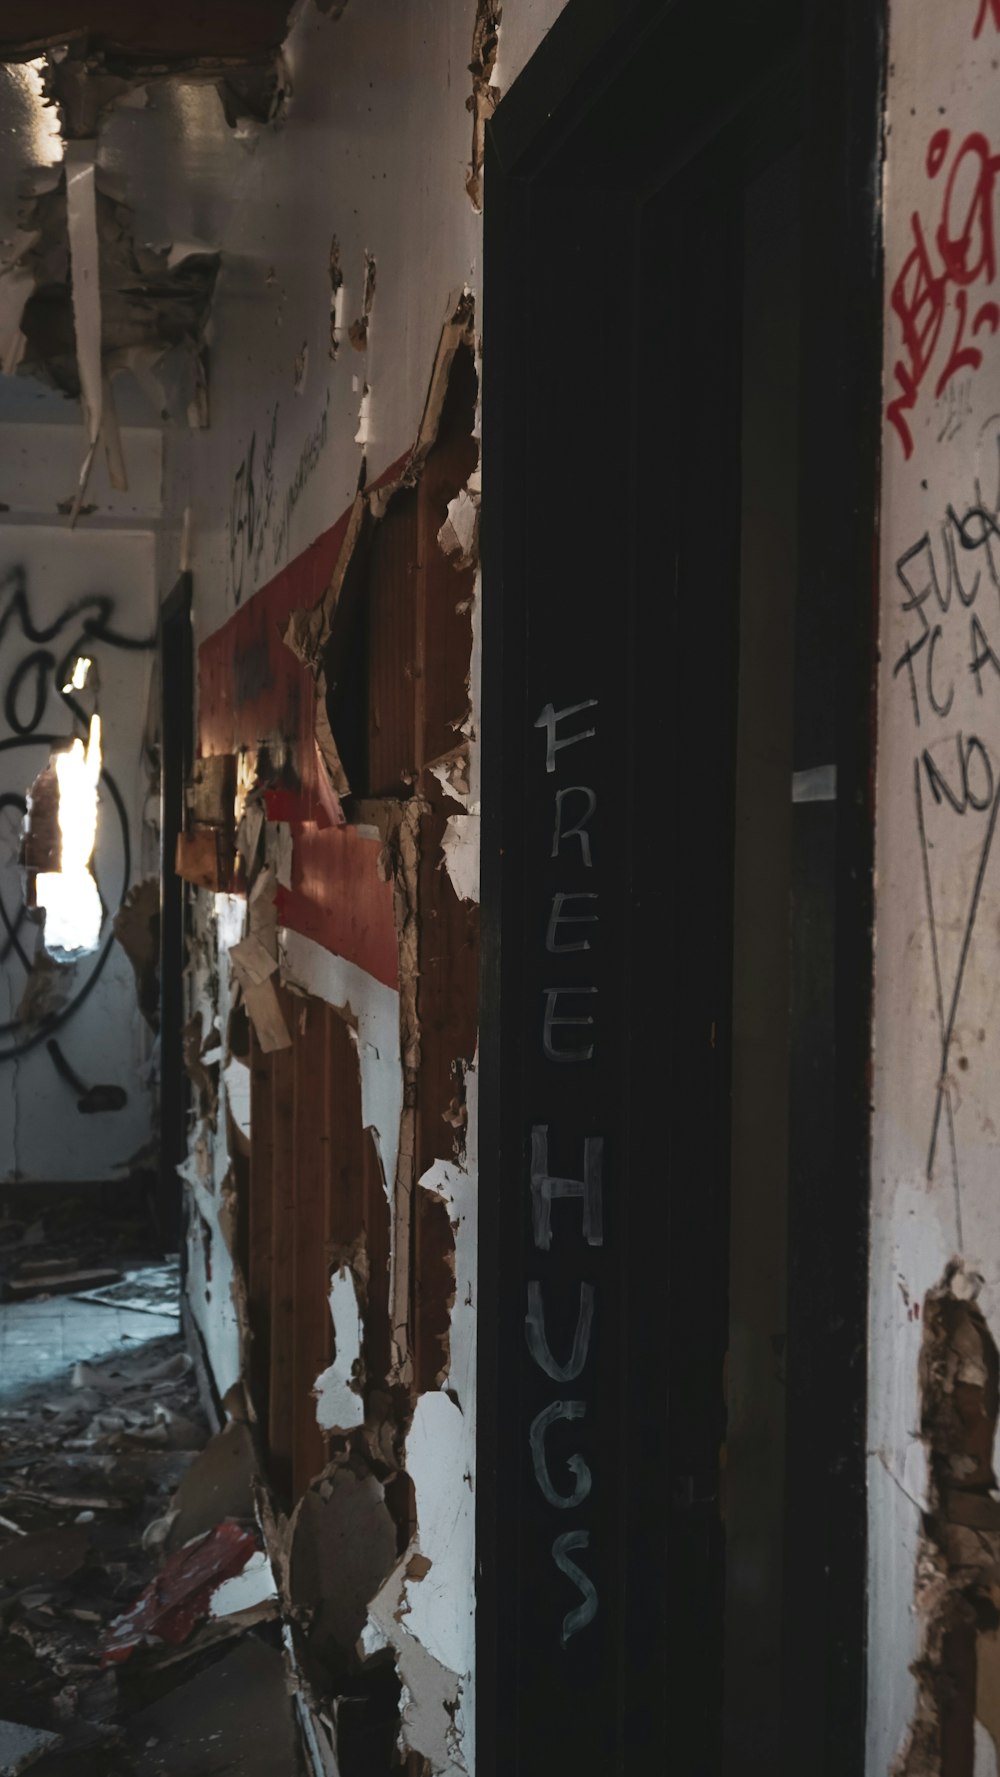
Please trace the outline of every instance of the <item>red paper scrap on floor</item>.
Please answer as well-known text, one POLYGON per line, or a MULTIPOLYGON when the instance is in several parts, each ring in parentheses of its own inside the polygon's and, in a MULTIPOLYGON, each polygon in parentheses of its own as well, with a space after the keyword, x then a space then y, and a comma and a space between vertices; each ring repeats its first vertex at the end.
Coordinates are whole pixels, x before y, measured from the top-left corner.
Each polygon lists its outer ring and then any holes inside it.
POLYGON ((228 1520, 188 1543, 168 1558, 160 1572, 128 1611, 111 1622, 103 1641, 102 1662, 105 1666, 124 1662, 147 1638, 174 1646, 183 1643, 208 1613, 211 1596, 222 1582, 239 1574, 260 1545, 254 1533, 228 1520))

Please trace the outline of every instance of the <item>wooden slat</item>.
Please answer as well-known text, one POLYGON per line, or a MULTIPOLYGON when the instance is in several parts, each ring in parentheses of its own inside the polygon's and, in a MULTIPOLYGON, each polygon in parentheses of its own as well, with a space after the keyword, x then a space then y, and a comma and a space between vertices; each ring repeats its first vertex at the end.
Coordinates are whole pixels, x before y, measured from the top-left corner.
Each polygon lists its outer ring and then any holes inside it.
POLYGON ((328 1027, 329 1051, 329 1086, 331 1117, 331 1145, 328 1187, 327 1221, 331 1254, 344 1252, 352 1246, 363 1224, 364 1184, 360 1081, 357 1049, 344 1019, 332 1009, 328 1027))
POLYGON ((390 1328, 390 1215, 381 1162, 375 1143, 373 1131, 364 1131, 363 1160, 364 1184, 363 1224, 368 1255, 369 1273, 367 1308, 365 1319, 365 1355, 369 1379, 376 1384, 384 1382, 389 1370, 391 1355, 390 1328))
MULTIPOLYGON (((363 1311, 367 1385, 383 1387, 391 1364, 390 1212, 374 1135, 363 1128, 358 1053, 346 1021, 330 1006, 281 991, 282 1006, 293 1038, 293 1048, 264 1057, 254 1041, 252 1053, 253 1150, 250 1170, 249 1299, 255 1342, 251 1362, 255 1403, 268 1432, 271 1479, 290 1503, 324 1465, 328 1445, 315 1421, 314 1381, 333 1356, 328 1287, 333 1266, 356 1260, 363 1241, 368 1279, 363 1311)), ((471 626, 472 569, 457 571, 436 543, 449 503, 465 484, 478 456, 472 434, 477 383, 471 353, 458 353, 438 435, 418 487, 397 498, 375 533, 367 570, 366 644, 356 655, 367 685, 368 791, 373 794, 410 795, 420 764, 453 750, 467 705, 471 626)), ((415 1175, 453 1154, 456 1130, 446 1116, 458 1086, 454 1065, 470 1061, 475 1050, 478 995, 478 908, 459 901, 440 863, 440 841, 453 804, 426 771, 418 786, 432 807, 422 826, 419 888, 421 1064, 417 1084, 415 1175)), ((422 1390, 439 1382, 446 1355, 453 1276, 453 1237, 447 1210, 428 1193, 416 1191, 401 1232, 416 1384, 422 1390)))
POLYGON ((362 1127, 360 1081, 357 1051, 345 1021, 331 1008, 328 1015, 330 1163, 327 1176, 326 1251, 330 1270, 355 1248, 362 1235, 367 1256, 368 1284, 363 1316, 365 1362, 369 1383, 385 1383, 390 1358, 389 1313, 389 1266, 390 1232, 389 1211, 382 1170, 372 1132, 362 1127))
MULTIPOLYGON (((478 1012, 478 906, 460 901, 445 870, 438 869, 441 837, 452 805, 437 782, 425 772, 421 790, 432 806, 421 827, 419 890, 419 973, 417 1002, 421 1031, 421 1059, 417 1085, 416 1174, 418 1178, 438 1159, 453 1159, 457 1131, 446 1115, 463 1085, 454 1065, 471 1062, 475 1052, 478 1012)), ((453 1286, 453 1234, 446 1210, 437 1199, 420 1189, 414 1196, 412 1242, 414 1367, 419 1390, 437 1386, 447 1353, 450 1317, 449 1300, 453 1286)))
POLYGON ((462 738, 457 729, 469 707, 468 683, 472 642, 471 602, 475 577, 474 568, 458 569, 436 542, 449 505, 465 486, 478 461, 478 445, 473 435, 477 382, 472 352, 463 346, 454 359, 436 441, 418 484, 417 557, 419 564, 415 653, 417 662, 414 757, 419 766, 452 750, 462 738))
POLYGON ((332 1330, 328 1304, 329 1272, 324 1239, 330 1152, 330 1134, 328 1120, 329 1066, 328 1055, 329 1009, 316 999, 304 997, 297 1002, 294 1029, 294 1119, 293 1164, 295 1200, 293 1231, 294 1300, 292 1381, 293 1445, 293 1496, 297 1498, 326 1462, 326 1440, 317 1424, 313 1388, 318 1376, 332 1359, 332 1330))
POLYGON ((397 796, 409 793, 403 774, 413 774, 418 761, 414 743, 414 705, 419 686, 415 643, 418 496, 411 490, 395 497, 374 536, 368 573, 368 794, 397 796))
POLYGON ((255 1034, 251 1030, 251 1132, 248 1271, 247 1288, 251 1338, 250 1363, 250 1388, 259 1423, 268 1423, 268 1394, 270 1371, 273 1202, 273 1144, 271 1058, 261 1050, 255 1034))
MULTIPOLYGON (((275 1052, 271 1057, 271 1087, 273 1159, 272 1168, 272 1238, 270 1360, 268 1427, 272 1480, 280 1492, 290 1500, 292 1488, 294 1312, 294 1219, 296 1214, 294 1164, 294 1096, 295 1046, 275 1052)), ((288 1027, 293 1030, 298 1002, 285 989, 277 989, 288 1027)))

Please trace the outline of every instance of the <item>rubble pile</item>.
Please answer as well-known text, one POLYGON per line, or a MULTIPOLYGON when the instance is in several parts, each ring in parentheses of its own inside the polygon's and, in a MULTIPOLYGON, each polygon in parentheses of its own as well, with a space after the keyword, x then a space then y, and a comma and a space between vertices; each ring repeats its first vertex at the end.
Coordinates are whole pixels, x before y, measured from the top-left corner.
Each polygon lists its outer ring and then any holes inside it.
POLYGON ((254 1515, 252 1444, 247 1426, 231 1423, 213 1437, 199 1402, 191 1358, 179 1337, 154 1339, 100 1363, 80 1363, 61 1380, 0 1398, 0 1775, 30 1770, 37 1777, 204 1777, 227 1772, 292 1777, 299 1769, 277 1621, 276 1590, 254 1515))

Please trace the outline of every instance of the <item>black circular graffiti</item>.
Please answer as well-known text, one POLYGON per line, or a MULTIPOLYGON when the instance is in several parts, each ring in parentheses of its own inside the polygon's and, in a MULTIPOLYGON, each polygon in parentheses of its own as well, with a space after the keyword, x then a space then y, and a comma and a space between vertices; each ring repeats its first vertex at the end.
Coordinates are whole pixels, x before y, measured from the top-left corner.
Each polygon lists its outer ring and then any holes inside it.
MULTIPOLYGON (((66 683, 76 656, 93 652, 98 643, 118 649, 146 651, 155 647, 155 638, 129 638, 111 627, 114 601, 105 594, 93 594, 68 604, 55 622, 42 626, 32 620, 23 570, 16 569, 0 576, 0 647, 11 625, 16 623, 29 648, 10 673, 3 690, 2 711, 9 736, 0 740, 0 756, 31 749, 63 747, 74 732, 88 733, 88 714, 66 683), (39 731, 52 692, 73 719, 72 734, 39 731), (45 646, 58 637, 58 654, 45 646)), ((97 949, 74 965, 71 991, 58 1008, 29 1022, 16 1016, 0 1022, 0 1063, 16 1059, 45 1042, 77 1013, 93 990, 108 961, 115 940, 110 924, 131 883, 131 849, 128 812, 116 782, 105 768, 100 777, 100 789, 115 811, 121 847, 121 880, 112 894, 105 894, 105 928, 97 949)), ((0 969, 21 968, 26 980, 34 965, 34 950, 25 943, 30 917, 18 884, 17 906, 12 910, 0 889, 0 969)), ((16 816, 19 827, 27 806, 23 790, 0 791, 0 812, 16 816)))
MULTIPOLYGON (((90 965, 85 978, 59 1009, 26 1031, 20 1019, 0 1020, 0 1063, 24 1054, 44 1041, 75 1014, 90 994, 107 962, 114 942, 114 934, 111 930, 89 959, 90 965)), ((12 953, 17 955, 27 974, 31 969, 33 960, 20 943, 20 934, 29 914, 22 898, 16 914, 12 917, 0 890, 0 922, 4 930, 4 942, 0 949, 0 963, 7 964, 12 953)), ((121 886, 113 903, 112 912, 120 905, 129 886, 131 874, 131 851, 127 810, 115 781, 106 770, 101 773, 101 785, 107 792, 116 811, 121 828, 122 858, 121 886)), ((35 733, 27 737, 0 740, 0 753, 30 746, 58 746, 64 743, 66 736, 35 733)), ((19 805, 22 816, 26 806, 25 798, 7 792, 0 799, 0 808, 19 805)))

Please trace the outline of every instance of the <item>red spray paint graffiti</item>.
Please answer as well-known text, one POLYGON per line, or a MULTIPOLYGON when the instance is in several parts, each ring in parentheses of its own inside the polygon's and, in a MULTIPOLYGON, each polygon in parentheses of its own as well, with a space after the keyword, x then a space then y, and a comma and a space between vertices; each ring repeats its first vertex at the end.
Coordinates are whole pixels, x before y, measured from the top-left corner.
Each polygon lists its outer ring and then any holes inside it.
MULTIPOLYGON (((1000 162, 983 134, 974 131, 958 145, 943 181, 939 218, 932 234, 916 209, 911 218, 912 246, 892 286, 889 300, 900 325, 903 346, 892 371, 900 392, 887 404, 887 419, 895 427, 907 458, 912 454, 913 440, 908 418, 930 372, 939 365, 933 386, 935 400, 959 372, 978 370, 983 354, 977 339, 1000 328, 1000 304, 984 294, 995 285, 997 271, 994 205, 1000 162)), ((951 132, 942 128, 931 137, 926 158, 927 177, 937 182, 949 157, 951 132)))
POLYGON ((973 31, 973 38, 977 39, 982 33, 987 17, 991 17, 995 29, 1000 30, 1000 0, 981 0, 978 13, 973 31))

